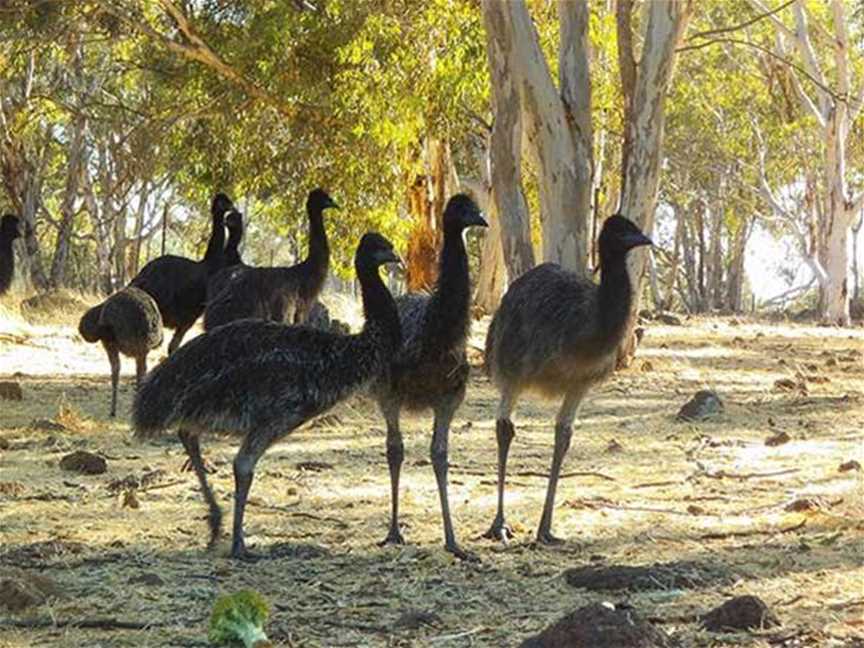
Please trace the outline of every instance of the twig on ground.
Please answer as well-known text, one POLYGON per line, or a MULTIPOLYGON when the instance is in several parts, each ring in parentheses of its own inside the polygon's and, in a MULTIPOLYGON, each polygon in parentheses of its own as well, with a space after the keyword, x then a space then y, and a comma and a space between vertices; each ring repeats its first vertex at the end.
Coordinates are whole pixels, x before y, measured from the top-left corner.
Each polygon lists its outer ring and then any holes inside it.
POLYGON ((796 531, 802 528, 806 525, 806 519, 794 525, 787 527, 776 529, 756 529, 744 531, 718 532, 714 532, 698 536, 698 539, 703 540, 724 539, 734 537, 747 537, 757 535, 765 535, 782 534, 796 531))
POLYGON ((109 618, 61 619, 52 619, 48 618, 38 619, 0 619, 0 627, 43 628, 63 628, 67 627, 110 630, 117 629, 125 629, 140 630, 169 625, 165 622, 146 622, 126 621, 111 617, 109 618))
POLYGON ((442 635, 428 639, 430 643, 448 641, 462 638, 476 634, 486 630, 486 626, 479 626, 475 628, 458 633, 446 635, 442 635))

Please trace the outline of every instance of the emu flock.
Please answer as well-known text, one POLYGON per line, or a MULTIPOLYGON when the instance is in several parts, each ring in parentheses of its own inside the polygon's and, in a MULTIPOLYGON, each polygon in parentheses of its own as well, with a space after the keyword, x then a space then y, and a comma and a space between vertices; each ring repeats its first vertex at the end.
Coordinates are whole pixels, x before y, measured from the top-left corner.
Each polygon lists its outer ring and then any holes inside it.
MULTIPOLYGON (((254 560, 244 541, 244 513, 257 462, 272 444, 361 390, 373 397, 386 424, 386 453, 391 485, 391 512, 388 533, 381 544, 404 544, 399 522, 399 487, 404 448, 400 423, 401 410, 431 410, 434 417, 430 455, 439 494, 446 550, 462 559, 475 559, 456 539, 448 499, 448 444, 450 424, 466 395, 469 372, 466 348, 470 330, 471 285, 464 230, 487 224, 475 203, 466 194, 455 195, 446 203, 437 284, 431 293, 410 293, 394 299, 380 275, 381 266, 401 261, 389 241, 375 232, 364 234, 355 251, 354 266, 361 289, 365 322, 361 332, 351 335, 312 327, 309 319, 329 273, 330 255, 324 211, 339 208, 326 192, 316 188, 307 198, 309 247, 307 259, 291 267, 254 267, 242 263, 239 246, 243 236, 243 216, 225 194, 216 194, 211 205, 212 228, 206 252, 200 262, 170 254, 150 261, 127 286, 82 315, 78 330, 86 342, 101 342, 109 358, 112 379, 111 416, 116 415, 121 354, 135 358, 137 383, 131 422, 137 436, 147 438, 175 428, 208 507, 210 548, 221 536, 222 512, 210 486, 199 440, 205 432, 239 436, 240 447, 232 463, 235 481, 231 557, 254 560), (147 373, 147 354, 162 344, 164 327, 174 330, 166 359, 147 373), (203 313, 205 333, 180 346, 186 333, 203 313)), ((555 424, 554 448, 546 498, 535 540, 543 545, 560 542, 551 531, 557 481, 570 443, 575 414, 586 393, 612 373, 633 298, 625 259, 631 249, 652 243, 629 219, 617 214, 605 220, 599 239, 600 284, 550 263, 537 266, 512 282, 489 326, 485 349, 485 367, 500 396, 496 419, 498 458, 498 506, 487 537, 507 542, 512 534, 504 518, 504 488, 509 450, 515 431, 511 415, 522 392, 533 391, 561 401, 555 424)), ((8 288, 13 272, 12 240, 22 234, 18 218, 6 215, 0 228, 0 295, 8 288)))

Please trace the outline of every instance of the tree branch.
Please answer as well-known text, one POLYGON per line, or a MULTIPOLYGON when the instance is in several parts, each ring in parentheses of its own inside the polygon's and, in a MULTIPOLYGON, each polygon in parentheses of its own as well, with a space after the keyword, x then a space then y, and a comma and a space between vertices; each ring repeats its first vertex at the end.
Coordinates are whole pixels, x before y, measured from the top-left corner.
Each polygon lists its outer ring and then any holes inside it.
POLYGON ((124 11, 112 0, 96 0, 102 8, 142 34, 161 43, 168 49, 188 59, 202 64, 249 95, 269 105, 286 117, 294 117, 297 112, 297 106, 284 101, 260 87, 223 59, 197 34, 184 13, 169 0, 159 0, 161 4, 187 42, 179 42, 156 29, 143 16, 134 16, 124 11))

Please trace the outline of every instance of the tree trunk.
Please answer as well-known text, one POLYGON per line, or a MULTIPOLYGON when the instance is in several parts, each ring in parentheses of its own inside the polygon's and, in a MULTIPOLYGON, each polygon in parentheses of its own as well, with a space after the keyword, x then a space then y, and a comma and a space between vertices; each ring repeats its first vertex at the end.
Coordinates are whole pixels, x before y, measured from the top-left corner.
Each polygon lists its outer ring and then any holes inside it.
POLYGON ((72 135, 70 143, 66 162, 67 168, 66 179, 63 197, 60 208, 60 217, 54 254, 52 260, 49 283, 54 290, 66 286, 66 276, 71 249, 74 221, 77 211, 76 203, 80 192, 82 175, 84 174, 87 163, 85 132, 87 125, 86 118, 82 115, 76 115, 73 119, 71 126, 72 135))
POLYGON ((518 82, 511 67, 511 61, 513 57, 514 37, 508 25, 508 4, 495 0, 483 0, 483 10, 487 44, 487 56, 492 84, 492 103, 495 117, 490 141, 491 159, 492 198, 497 212, 503 254, 510 282, 534 266, 535 260, 531 239, 530 220, 526 201, 522 192, 521 169, 521 152, 522 130, 518 82))
POLYGON ((472 195, 480 208, 485 214, 489 226, 485 233, 482 246, 474 302, 477 312, 481 314, 490 314, 494 312, 499 303, 507 284, 506 269, 501 242, 500 222, 492 195, 491 164, 491 150, 490 145, 487 141, 485 146, 479 147, 476 156, 481 177, 475 181, 466 178, 462 178, 463 189, 472 195))
POLYGON ((727 284, 726 305, 729 311, 740 314, 744 310, 743 295, 743 284, 745 276, 744 263, 746 252, 746 247, 752 227, 753 219, 745 216, 734 233, 731 246, 729 270, 727 284))
MULTIPOLYGON (((688 22, 691 8, 691 0, 667 0, 663 2, 646 3, 645 9, 648 13, 642 55, 637 67, 630 118, 625 127, 629 131, 631 148, 628 153, 627 163, 623 170, 621 212, 635 222, 648 234, 652 231, 658 190, 665 115, 665 100, 674 69, 675 51, 688 22)), ((638 247, 628 255, 628 267, 633 287, 633 296, 629 320, 619 352, 619 366, 628 366, 635 352, 636 342, 633 330, 638 312, 646 260, 646 251, 638 247)))

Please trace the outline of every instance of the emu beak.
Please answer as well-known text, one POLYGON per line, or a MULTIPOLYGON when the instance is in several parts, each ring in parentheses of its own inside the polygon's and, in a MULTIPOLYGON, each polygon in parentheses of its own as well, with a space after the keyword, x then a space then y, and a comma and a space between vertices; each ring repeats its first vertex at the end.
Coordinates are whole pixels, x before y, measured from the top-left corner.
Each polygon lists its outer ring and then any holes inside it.
POLYGON ((474 214, 472 219, 470 219, 468 225, 473 226, 488 227, 489 225, 482 212, 478 212, 474 214))
POLYGON ((641 232, 638 231, 626 234, 623 240, 627 248, 630 249, 641 246, 653 246, 653 241, 641 232))

